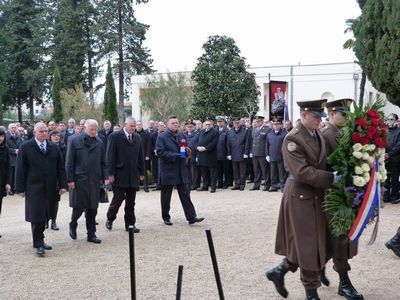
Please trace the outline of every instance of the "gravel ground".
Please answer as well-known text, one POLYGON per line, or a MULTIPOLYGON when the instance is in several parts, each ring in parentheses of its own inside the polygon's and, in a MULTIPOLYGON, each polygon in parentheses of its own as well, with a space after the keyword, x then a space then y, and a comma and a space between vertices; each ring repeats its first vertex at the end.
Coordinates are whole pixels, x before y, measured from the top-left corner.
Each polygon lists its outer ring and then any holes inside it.
MULTIPOLYGON (((165 226, 160 218, 159 192, 138 193, 136 207, 137 225, 142 231, 135 235, 137 290, 137 299, 175 299, 177 273, 178 265, 184 265, 182 299, 219 299, 204 229, 211 228, 226 299, 281 299, 264 275, 265 270, 279 263, 282 257, 274 254, 274 241, 281 194, 258 191, 217 191, 217 193, 193 192, 192 197, 199 216, 207 218, 203 223, 189 226, 185 218, 175 190, 173 194, 171 213, 174 226, 165 226)), ((123 213, 121 209, 112 231, 108 231, 105 227, 107 204, 101 204, 97 218, 99 223, 97 235, 102 239, 102 245, 87 243, 84 218, 80 219, 77 241, 71 240, 67 229, 71 210, 68 206, 67 195, 61 199, 58 221, 61 231, 46 231, 46 242, 55 249, 47 252, 44 258, 36 257, 32 245, 30 225, 24 221, 24 200, 18 196, 3 198, 3 214, 0 219, 0 232, 3 236, 0 240, 0 299, 129 299, 130 295, 128 233, 124 231, 123 213)), ((400 259, 384 247, 384 242, 392 236, 399 225, 400 205, 386 205, 383 209, 377 242, 371 246, 366 245, 372 228, 368 228, 360 243, 360 254, 351 261, 353 270, 349 273, 354 285, 364 295, 365 299, 400 299, 400 259)), ((329 262, 327 274, 332 286, 319 288, 321 299, 345 299, 337 295, 338 277, 329 262)), ((285 279, 290 299, 304 299, 304 292, 299 279, 299 272, 288 274, 285 279)))

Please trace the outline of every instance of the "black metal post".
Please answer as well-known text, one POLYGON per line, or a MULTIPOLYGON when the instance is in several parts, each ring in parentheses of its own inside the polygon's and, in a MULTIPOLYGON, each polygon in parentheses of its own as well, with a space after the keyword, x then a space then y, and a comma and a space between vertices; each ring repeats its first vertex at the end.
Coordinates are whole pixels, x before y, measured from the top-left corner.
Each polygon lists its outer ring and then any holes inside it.
POLYGON ((211 229, 207 229, 206 232, 211 257, 214 271, 216 281, 220 300, 225 300, 221 281, 216 256, 212 238, 211 229))
POLYGON ((180 300, 181 298, 182 281, 183 273, 183 265, 179 265, 178 270, 177 286, 176 299, 176 300, 180 300))
POLYGON ((134 227, 133 225, 129 225, 128 229, 129 233, 129 242, 130 262, 130 269, 131 289, 131 298, 132 300, 136 300, 136 286, 135 267, 135 251, 134 238, 134 234, 133 229, 134 231, 134 227))

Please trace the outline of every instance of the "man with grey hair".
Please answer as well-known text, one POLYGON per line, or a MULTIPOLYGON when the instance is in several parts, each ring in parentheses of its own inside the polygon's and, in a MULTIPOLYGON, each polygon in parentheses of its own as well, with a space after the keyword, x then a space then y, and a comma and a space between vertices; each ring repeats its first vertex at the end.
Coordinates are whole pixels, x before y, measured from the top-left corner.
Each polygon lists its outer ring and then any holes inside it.
POLYGON ((22 143, 22 139, 19 135, 17 129, 18 131, 18 127, 16 123, 10 123, 8 127, 8 131, 6 135, 6 139, 7 145, 9 149, 10 167, 10 182, 11 190, 9 194, 13 195, 15 191, 15 174, 16 162, 18 153, 20 146, 22 143))
POLYGON ((75 240, 77 236, 76 230, 78 225, 77 221, 85 210, 87 234, 87 242, 100 243, 102 242, 96 235, 96 226, 95 219, 100 197, 101 183, 108 184, 105 160, 105 152, 103 142, 97 137, 98 125, 97 120, 89 119, 85 121, 83 134, 71 136, 68 145, 66 160, 66 170, 70 199, 70 207, 72 207, 72 212, 71 221, 69 225, 69 233, 71 238, 75 240))
POLYGON ((44 242, 44 236, 45 224, 48 220, 53 218, 55 203, 55 195, 66 192, 66 186, 64 163, 61 153, 57 145, 47 142, 48 132, 47 126, 43 123, 37 123, 34 128, 34 138, 22 144, 17 158, 16 173, 16 192, 23 197, 25 197, 25 220, 31 223, 33 242, 33 247, 37 249, 35 253, 39 256, 43 256, 46 250, 50 250, 53 248, 44 242))

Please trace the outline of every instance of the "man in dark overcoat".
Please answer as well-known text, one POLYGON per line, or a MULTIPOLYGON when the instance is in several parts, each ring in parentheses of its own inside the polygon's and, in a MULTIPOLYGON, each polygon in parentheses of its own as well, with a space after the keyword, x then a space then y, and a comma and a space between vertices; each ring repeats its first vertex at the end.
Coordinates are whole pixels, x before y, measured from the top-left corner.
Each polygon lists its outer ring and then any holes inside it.
MULTIPOLYGON (((358 242, 350 242, 346 235, 337 237, 332 236, 331 239, 333 254, 333 268, 339 275, 340 280, 339 283, 338 293, 348 299, 363 299, 363 297, 353 286, 348 276, 348 272, 351 268, 348 261, 357 254, 358 246, 358 242)), ((351 99, 339 99, 333 101, 327 102, 326 107, 328 111, 329 120, 324 128, 321 129, 321 134, 325 141, 327 151, 326 152, 327 157, 338 147, 338 134, 340 129, 345 125, 346 119, 346 113, 350 108, 352 101, 351 99)), ((325 267, 321 273, 321 282, 329 286, 329 282, 325 275, 325 267)))
POLYGON ((233 128, 228 132, 227 143, 227 158, 232 161, 233 172, 234 182, 234 186, 231 190, 239 190, 243 191, 245 187, 246 181, 246 163, 245 159, 249 158, 250 146, 250 137, 251 131, 240 125, 240 118, 233 118, 233 128))
POLYGON ((282 123, 280 119, 276 118, 273 121, 273 129, 267 134, 266 143, 266 159, 270 165, 269 170, 270 170, 271 186, 269 190, 271 192, 278 191, 279 189, 283 192, 284 187, 287 175, 284 166, 282 151, 282 147, 284 139, 286 135, 285 131, 282 127, 282 123))
POLYGON ((113 131, 112 125, 110 121, 109 120, 105 120, 103 123, 103 129, 99 130, 98 132, 98 136, 103 142, 105 149, 107 149, 108 138, 109 136, 113 131))
POLYGON ((10 176, 9 174, 11 188, 10 195, 13 195, 15 191, 15 176, 16 162, 18 153, 20 146, 22 143, 22 139, 19 135, 17 131, 18 127, 15 123, 10 123, 8 127, 8 131, 6 135, 6 139, 8 148, 9 148, 10 162, 10 176))
POLYGON ((213 128, 213 119, 207 118, 203 125, 203 129, 200 131, 196 147, 197 153, 198 164, 201 168, 201 172, 203 180, 203 186, 197 190, 199 191, 207 191, 210 186, 210 192, 213 193, 216 191, 217 177, 217 155, 218 131, 213 128))
POLYGON ((180 142, 185 139, 185 134, 178 132, 179 121, 175 115, 169 118, 167 125, 167 130, 159 134, 156 143, 156 149, 159 160, 159 183, 161 187, 161 203, 162 217, 165 225, 173 225, 169 212, 170 210, 170 204, 173 187, 176 186, 179 196, 186 218, 190 224, 192 224, 203 221, 205 218, 197 217, 196 212, 190 197, 187 162, 187 157, 182 156, 180 152, 180 142))
POLYGON ((278 221, 275 248, 275 253, 285 257, 282 263, 266 272, 267 278, 273 282, 277 290, 282 297, 287 297, 288 293, 284 285, 284 275, 289 271, 295 272, 300 267, 300 277, 306 292, 306 300, 320 299, 316 290, 320 285, 319 272, 325 265, 326 261, 331 257, 329 241, 329 232, 327 218, 322 206, 326 189, 330 188, 336 178, 333 173, 327 170, 326 157, 326 149, 324 139, 317 130, 321 121, 321 117, 326 117, 324 110, 326 99, 319 100, 296 102, 300 107, 301 120, 291 132, 287 134, 282 147, 284 162, 286 168, 290 174, 286 182, 281 204, 278 221))
POLYGON ((53 248, 44 242, 44 236, 45 224, 48 220, 53 218, 56 202, 54 194, 66 192, 67 185, 66 183, 64 162, 58 146, 47 141, 48 130, 45 123, 36 123, 34 130, 34 137, 21 145, 20 150, 18 154, 16 168, 16 192, 23 197, 25 197, 25 220, 31 223, 33 242, 33 247, 37 249, 36 252, 38 256, 43 256, 46 250, 50 250, 53 248))
POLYGON ((217 152, 217 188, 227 189, 229 184, 232 179, 232 175, 230 171, 229 173, 230 168, 229 167, 230 161, 227 160, 227 135, 229 130, 226 126, 226 120, 222 117, 218 117, 217 122, 218 128, 217 128, 219 136, 218 135, 217 152))
POLYGON ((149 192, 148 185, 147 171, 151 172, 151 167, 152 145, 152 140, 151 135, 148 131, 144 130, 143 126, 142 121, 138 120, 137 122, 136 120, 136 127, 135 131, 139 136, 141 139, 142 150, 144 158, 145 168, 144 179, 142 180, 143 184, 143 187, 145 192, 149 192))
POLYGON ((265 183, 263 190, 267 190, 271 187, 270 172, 270 167, 265 155, 266 149, 266 137, 270 130, 267 126, 264 125, 264 116, 256 116, 254 120, 256 126, 252 128, 251 135, 252 135, 250 147, 250 156, 252 159, 254 174, 254 186, 249 190, 260 190, 261 182, 264 177, 265 183))
POLYGON ((136 122, 134 118, 130 117, 125 120, 125 125, 120 131, 114 132, 109 136, 106 156, 106 160, 109 177, 109 182, 112 183, 114 195, 108 210, 107 215, 106 227, 111 231, 113 222, 116 218, 119 208, 125 199, 125 213, 124 217, 125 223, 125 228, 128 232, 129 225, 133 225, 135 234, 141 231, 135 226, 136 220, 134 211, 136 192, 139 187, 140 180, 144 179, 145 168, 144 164, 142 142, 141 137, 135 132, 136 122))
POLYGON ((201 179, 201 170, 197 163, 197 154, 196 147, 198 140, 199 135, 195 130, 195 125, 192 119, 189 119, 186 123, 185 128, 186 130, 185 134, 187 141, 188 146, 190 150, 190 156, 188 160, 189 185, 191 190, 195 190, 200 187, 201 179))
POLYGON ((70 204, 72 211, 71 221, 69 224, 69 234, 74 241, 77 237, 76 231, 78 223, 77 222, 81 215, 85 211, 87 233, 87 242, 100 243, 102 242, 96 235, 96 223, 95 219, 100 197, 101 184, 108 184, 105 160, 105 151, 103 143, 101 139, 97 137, 98 125, 97 120, 89 119, 85 121, 84 132, 78 135, 72 136, 68 140, 66 164, 66 168, 67 180, 69 188, 70 204))

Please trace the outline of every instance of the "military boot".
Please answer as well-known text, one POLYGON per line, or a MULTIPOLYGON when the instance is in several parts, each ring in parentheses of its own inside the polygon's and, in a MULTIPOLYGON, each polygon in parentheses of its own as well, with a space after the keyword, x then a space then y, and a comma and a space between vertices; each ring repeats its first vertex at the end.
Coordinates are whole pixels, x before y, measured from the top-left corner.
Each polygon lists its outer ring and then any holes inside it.
POLYGON ((340 281, 339 283, 338 294, 344 297, 349 300, 355 300, 364 299, 363 295, 360 294, 353 286, 348 276, 347 272, 343 273, 339 273, 340 281))
POLYGON ((326 276, 325 267, 323 269, 319 271, 319 278, 321 283, 328 287, 330 285, 330 281, 329 280, 326 276))
POLYGON ((317 289, 313 289, 309 290, 306 290, 306 296, 305 300, 320 300, 319 296, 317 292, 317 289))
POLYGON ((385 244, 386 247, 391 250, 399 257, 400 257, 400 227, 396 235, 388 241, 385 244))
POLYGON ((290 270, 288 268, 283 262, 276 267, 267 271, 265 274, 268 279, 269 280, 273 282, 277 291, 283 298, 287 298, 288 296, 288 292, 285 287, 284 284, 284 278, 285 274, 290 270))

